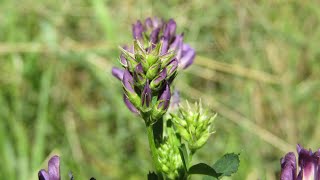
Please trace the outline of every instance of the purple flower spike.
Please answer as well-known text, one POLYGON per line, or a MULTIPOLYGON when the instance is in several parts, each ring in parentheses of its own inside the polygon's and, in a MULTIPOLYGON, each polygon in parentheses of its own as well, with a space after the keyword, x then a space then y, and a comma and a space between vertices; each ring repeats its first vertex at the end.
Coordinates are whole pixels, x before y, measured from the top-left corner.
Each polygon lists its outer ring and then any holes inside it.
POLYGON ((143 106, 149 107, 152 97, 151 90, 149 86, 149 83, 147 82, 142 92, 141 99, 142 103, 142 107, 143 106))
POLYGON ((320 166, 319 168, 320 156, 320 150, 319 150, 313 153, 310 149, 309 151, 303 148, 298 144, 297 146, 298 158, 299 172, 297 177, 296 172, 296 159, 294 153, 290 152, 285 157, 281 159, 281 180, 319 180, 320 176, 319 174, 320 166))
POLYGON ((159 104, 158 105, 158 109, 167 110, 169 106, 171 97, 170 87, 168 83, 166 83, 165 87, 158 100, 159 104))
POLYGON ((195 50, 188 45, 187 44, 183 44, 182 51, 182 56, 179 62, 179 66, 184 69, 185 69, 190 66, 193 62, 195 57, 195 50))
POLYGON ((124 70, 114 67, 112 69, 112 75, 121 81, 123 78, 124 70))
POLYGON ((139 40, 141 40, 143 37, 143 33, 144 29, 142 24, 141 21, 137 21, 137 23, 132 25, 133 38, 139 40))
POLYGON ((138 113, 138 111, 136 107, 130 102, 126 95, 123 95, 123 99, 125 103, 129 110, 133 112, 134 113, 138 113))
POLYGON ((133 85, 134 81, 133 83, 133 78, 129 71, 127 70, 125 70, 123 76, 122 82, 125 89, 130 92, 132 93, 136 93, 135 92, 133 88, 133 85))
POLYGON ((38 174, 39 180, 60 180, 60 158, 58 156, 54 156, 49 160, 48 165, 48 171, 47 173, 44 169, 40 170, 38 174))

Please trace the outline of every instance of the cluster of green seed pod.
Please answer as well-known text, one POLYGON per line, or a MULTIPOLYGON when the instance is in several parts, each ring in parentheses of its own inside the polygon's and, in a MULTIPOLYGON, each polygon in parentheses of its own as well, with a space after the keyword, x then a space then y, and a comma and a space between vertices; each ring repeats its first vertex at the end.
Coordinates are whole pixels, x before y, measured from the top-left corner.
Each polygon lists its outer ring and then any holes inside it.
POLYGON ((177 131, 180 135, 188 144, 188 146, 191 151, 195 151, 203 146, 207 141, 210 136, 213 132, 212 128, 212 124, 216 116, 212 116, 208 111, 203 109, 201 103, 196 103, 192 109, 188 103, 187 104, 188 108, 185 108, 181 106, 179 108, 179 113, 177 114, 171 114, 173 123, 174 124, 177 131))
POLYGON ((178 147, 180 146, 180 144, 176 136, 171 128, 169 128, 169 134, 167 138, 164 142, 158 149, 158 161, 161 167, 161 169, 165 176, 170 179, 175 179, 180 176, 179 175, 183 169, 183 164, 178 147))

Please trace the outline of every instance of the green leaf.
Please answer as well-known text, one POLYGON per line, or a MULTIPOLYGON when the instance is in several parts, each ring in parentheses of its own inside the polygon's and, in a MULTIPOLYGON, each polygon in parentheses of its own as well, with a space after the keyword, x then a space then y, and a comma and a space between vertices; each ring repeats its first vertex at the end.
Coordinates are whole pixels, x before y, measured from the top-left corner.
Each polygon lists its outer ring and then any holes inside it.
POLYGON ((239 154, 231 153, 227 153, 229 154, 226 154, 217 161, 216 161, 214 165, 212 166, 214 170, 222 175, 220 176, 230 176, 234 173, 237 172, 239 165, 240 161, 239 158, 239 154))
POLYGON ((220 174, 218 177, 214 177, 206 176, 202 179, 204 180, 215 180, 220 178, 224 176, 230 176, 234 173, 237 172, 239 165, 240 161, 239 158, 239 154, 229 153, 222 156, 218 161, 217 160, 213 166, 212 166, 215 171, 220 174))
POLYGON ((213 168, 208 165, 204 163, 201 163, 194 165, 192 167, 191 166, 188 172, 190 174, 197 174, 206 175, 214 177, 218 177, 222 174, 216 172, 213 168))
POLYGON ((184 166, 184 167, 187 172, 188 162, 189 164, 188 159, 188 155, 187 150, 185 144, 181 144, 181 146, 179 148, 180 155, 182 159, 184 166))

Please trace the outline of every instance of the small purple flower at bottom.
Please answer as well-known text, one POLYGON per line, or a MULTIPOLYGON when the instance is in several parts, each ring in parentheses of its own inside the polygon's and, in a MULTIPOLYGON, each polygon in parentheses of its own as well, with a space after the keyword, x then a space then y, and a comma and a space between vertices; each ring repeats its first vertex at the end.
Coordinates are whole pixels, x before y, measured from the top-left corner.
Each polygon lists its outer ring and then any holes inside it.
POLYGON ((293 152, 290 152, 285 155, 285 157, 281 158, 281 174, 280 179, 283 180, 319 180, 320 178, 320 149, 313 153, 310 149, 309 151, 303 148, 298 144, 297 146, 298 158, 299 172, 297 176, 296 169, 297 169, 296 162, 296 158, 293 152))
MULTIPOLYGON (((46 169, 41 169, 38 173, 38 179, 41 180, 61 180, 60 171, 60 157, 56 155, 52 156, 54 157, 51 157, 48 163, 48 171, 44 170, 46 169)), ((72 173, 70 171, 69 176, 70 180, 74 180, 72 173)), ((90 180, 95 180, 95 178, 91 177, 90 180)))
POLYGON ((38 176, 39 180, 60 180, 60 160, 59 156, 56 156, 56 155, 51 158, 50 159, 48 163, 48 171, 47 171, 43 169, 39 171, 38 176))

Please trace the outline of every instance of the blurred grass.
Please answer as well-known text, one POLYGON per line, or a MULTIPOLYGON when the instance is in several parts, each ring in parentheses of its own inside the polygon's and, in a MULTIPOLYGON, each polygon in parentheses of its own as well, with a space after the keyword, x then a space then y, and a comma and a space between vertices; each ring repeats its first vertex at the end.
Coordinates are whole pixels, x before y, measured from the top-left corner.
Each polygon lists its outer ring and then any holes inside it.
POLYGON ((46 166, 46 160, 50 154, 57 152, 61 155, 63 175, 66 179, 69 169, 80 179, 89 179, 92 175, 98 179, 144 179, 147 171, 151 169, 150 159, 144 125, 140 119, 132 115, 123 105, 121 84, 111 76, 110 70, 113 65, 118 65, 117 58, 119 54, 117 46, 131 41, 131 24, 138 19, 156 15, 176 19, 179 32, 185 32, 185 40, 197 49, 198 56, 194 66, 178 76, 176 83, 185 98, 191 100, 200 98, 211 108, 219 114, 216 123, 216 132, 194 160, 212 162, 226 152, 241 152, 241 165, 238 173, 229 179, 277 179, 280 170, 279 159, 286 151, 293 151, 296 143, 315 149, 319 147, 319 133, 317 125, 320 121, 320 78, 320 48, 317 39, 320 39, 320 22, 319 3, 315 1, 302 2, 297 0, 287 1, 222 1, 218 0, 202 1, 148 1, 144 0, 134 1, 83 1, 69 0, 64 2, 27 0, 22 3, 18 1, 2 0, 0 4, 0 157, 0 179, 34 179, 38 170, 46 166))

